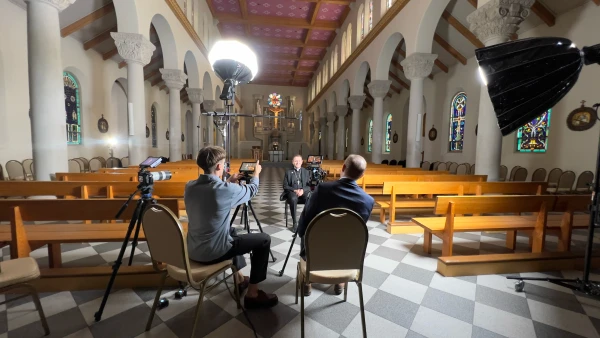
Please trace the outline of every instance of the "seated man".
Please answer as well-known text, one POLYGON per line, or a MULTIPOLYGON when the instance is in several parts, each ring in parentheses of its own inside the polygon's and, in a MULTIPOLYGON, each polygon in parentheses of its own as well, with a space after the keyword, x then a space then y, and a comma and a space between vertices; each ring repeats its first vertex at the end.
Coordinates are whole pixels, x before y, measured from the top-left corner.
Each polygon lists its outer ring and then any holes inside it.
MULTIPOLYGON (((300 217, 297 234, 301 237, 301 249, 300 256, 306 260, 304 246, 304 237, 307 227, 314 217, 323 211, 333 208, 346 208, 355 211, 362 217, 365 222, 369 219, 374 205, 374 199, 363 190, 356 182, 365 172, 367 165, 366 161, 362 156, 351 154, 345 160, 339 180, 331 182, 325 182, 320 184, 313 192, 300 217)), ((344 284, 339 284, 334 287, 335 294, 338 295, 342 293, 344 284)), ((311 291, 310 285, 305 285, 305 295, 310 295, 311 291)))
POLYGON ((238 271, 236 281, 240 295, 247 288, 247 293, 244 299, 244 305, 247 309, 272 307, 278 303, 278 297, 273 294, 267 294, 258 288, 258 283, 264 281, 266 277, 271 239, 269 235, 264 233, 257 233, 237 235, 234 228, 230 228, 230 214, 233 207, 247 202, 252 198, 257 195, 259 187, 259 177, 262 168, 257 160, 254 174, 249 184, 243 185, 236 184, 240 174, 233 175, 227 182, 223 182, 221 178, 224 170, 226 154, 224 148, 213 146, 207 146, 200 150, 197 159, 197 164, 205 172, 196 180, 192 180, 185 185, 184 199, 189 222, 188 226, 187 243, 190 259, 203 264, 214 264, 231 258, 238 271), (243 255, 252 252, 250 278, 244 277, 240 270, 247 265, 243 255))
POLYGON ((309 185, 310 173, 308 170, 302 167, 303 160, 301 155, 295 155, 292 160, 293 168, 286 171, 283 181, 283 188, 284 192, 282 195, 285 201, 287 200, 290 209, 290 213, 293 223, 293 230, 295 233, 297 226, 296 213, 298 201, 305 203, 308 199, 311 189, 309 185))

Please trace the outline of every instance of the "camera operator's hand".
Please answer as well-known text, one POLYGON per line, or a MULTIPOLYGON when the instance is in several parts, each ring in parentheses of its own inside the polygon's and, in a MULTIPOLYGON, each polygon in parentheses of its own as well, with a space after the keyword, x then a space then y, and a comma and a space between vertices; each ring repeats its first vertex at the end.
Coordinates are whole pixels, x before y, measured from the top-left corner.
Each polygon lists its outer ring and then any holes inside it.
POLYGON ((238 183, 239 180, 241 176, 241 173, 236 173, 232 175, 231 175, 229 179, 228 178, 228 182, 233 183, 238 183))
POLYGON ((258 160, 257 160, 254 173, 253 174, 254 177, 259 178, 259 176, 262 170, 262 166, 260 165, 258 160))

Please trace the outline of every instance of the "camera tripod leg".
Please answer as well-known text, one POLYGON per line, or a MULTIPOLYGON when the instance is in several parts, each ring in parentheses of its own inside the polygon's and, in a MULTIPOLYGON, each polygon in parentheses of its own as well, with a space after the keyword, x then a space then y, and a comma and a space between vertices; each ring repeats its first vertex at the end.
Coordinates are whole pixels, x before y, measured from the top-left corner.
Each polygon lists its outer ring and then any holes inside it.
POLYGON ((281 270, 279 272, 279 277, 282 277, 283 274, 288 261, 291 254, 292 249, 294 245, 295 241, 297 237, 297 231, 296 231, 293 236, 293 240, 292 241, 286 257, 283 265, 281 270))
POLYGON ((105 292, 99 309, 94 315, 96 322, 101 321, 102 314, 115 279, 118 271, 122 263, 122 260, 128 244, 131 234, 133 231, 134 226, 139 225, 137 221, 141 213, 142 208, 144 203, 143 199, 138 200, 136 208, 134 212, 131 220, 125 237, 120 251, 118 256, 112 267, 113 271, 105 292))
POLYGON ((230 222, 230 227, 232 226, 234 222, 239 210, 241 206, 242 205, 238 205, 235 210, 230 222))
MULTIPOLYGON (((250 209, 259 229, 261 233, 265 233, 264 232, 260 223, 255 213, 251 203, 249 202, 248 201, 248 206, 250 209)), ((272 260, 272 262, 275 262, 276 260, 271 250, 270 249, 270 253, 272 260)), ((249 226, 249 222, 247 222, 248 226, 248 233, 250 229, 249 226)), ((246 216, 248 220, 247 212, 246 210, 246 216)))
MULTIPOLYGON (((129 259, 128 265, 131 266, 135 252, 136 246, 137 248, 139 234, 141 226, 141 217, 138 217, 136 228, 136 231, 133 238, 132 242, 132 246, 131 253, 129 259)), ((143 211, 145 207, 145 203, 142 203, 142 209, 143 211)))

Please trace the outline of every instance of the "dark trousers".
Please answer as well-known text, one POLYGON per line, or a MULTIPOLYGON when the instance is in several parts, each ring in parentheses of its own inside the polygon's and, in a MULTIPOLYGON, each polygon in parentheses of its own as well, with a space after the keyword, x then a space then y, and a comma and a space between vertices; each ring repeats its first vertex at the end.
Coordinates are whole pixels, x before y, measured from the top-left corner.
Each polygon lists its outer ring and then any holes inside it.
POLYGON ((306 203, 307 199, 305 195, 298 197, 294 191, 288 191, 286 195, 286 199, 290 209, 290 214, 293 221, 294 226, 295 225, 297 224, 296 215, 297 204, 300 202, 301 203, 306 203))
POLYGON ((234 265, 239 271, 247 265, 243 255, 252 252, 251 259, 251 267, 249 283, 256 284, 265 280, 268 266, 268 261, 270 249, 271 239, 269 235, 265 233, 255 233, 238 235, 233 227, 230 234, 233 240, 231 249, 223 256, 211 262, 199 262, 203 264, 215 264, 225 260, 232 259, 234 265))

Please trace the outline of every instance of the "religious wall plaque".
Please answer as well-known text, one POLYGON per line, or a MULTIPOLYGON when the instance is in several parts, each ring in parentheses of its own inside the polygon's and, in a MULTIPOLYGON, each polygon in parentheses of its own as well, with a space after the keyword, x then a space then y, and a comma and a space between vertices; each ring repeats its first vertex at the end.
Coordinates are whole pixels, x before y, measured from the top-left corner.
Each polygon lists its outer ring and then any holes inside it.
POLYGON ((430 141, 434 141, 437 137, 437 131, 433 125, 429 132, 429 139, 430 141))
POLYGON ((593 127, 596 122, 598 118, 595 110, 589 107, 584 106, 585 101, 581 101, 581 107, 574 110, 568 115, 567 120, 567 125, 570 130, 577 131, 584 131, 589 129, 593 127))
POLYGON ((181 135, 181 141, 184 142, 185 141, 185 137, 183 133, 181 135))
POLYGON ((167 130, 166 133, 166 139, 169 140, 169 136, 170 136, 169 130, 167 130))
POLYGON ((150 130, 148 126, 146 124, 146 138, 149 138, 150 134, 150 130))
POLYGON ((398 139, 398 135, 395 130, 392 140, 393 140, 393 143, 397 143, 398 139))
POLYGON ((98 129, 101 133, 105 133, 108 131, 109 127, 107 120, 101 114, 101 118, 98 121, 98 129))

